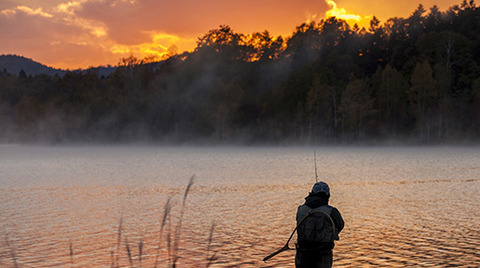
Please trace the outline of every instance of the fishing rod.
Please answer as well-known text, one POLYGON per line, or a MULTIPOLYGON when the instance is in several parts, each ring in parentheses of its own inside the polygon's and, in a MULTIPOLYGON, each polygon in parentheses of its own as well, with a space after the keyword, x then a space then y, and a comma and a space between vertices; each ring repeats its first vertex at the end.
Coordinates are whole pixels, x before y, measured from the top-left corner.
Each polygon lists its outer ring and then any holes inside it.
MULTIPOLYGON (((289 250, 294 250, 294 249, 289 247, 289 243, 300 225, 301 225, 306 218, 315 212, 315 210, 311 210, 304 218, 303 217, 294 229, 289 237, 287 241, 283 247, 264 258, 263 261, 265 262, 275 256, 284 251, 289 250)), ((317 169, 316 160, 316 151, 314 148, 314 152, 315 172, 315 177, 317 183, 318 181, 317 169)))
POLYGON ((317 167, 316 155, 316 151, 314 148, 314 155, 315 169, 315 176, 316 182, 318 182, 317 167))
POLYGON ((300 225, 312 212, 312 211, 308 214, 300 221, 292 232, 284 246, 278 250, 264 258, 263 261, 265 262, 271 258, 284 251, 294 249, 289 247, 289 243, 295 233, 300 225))

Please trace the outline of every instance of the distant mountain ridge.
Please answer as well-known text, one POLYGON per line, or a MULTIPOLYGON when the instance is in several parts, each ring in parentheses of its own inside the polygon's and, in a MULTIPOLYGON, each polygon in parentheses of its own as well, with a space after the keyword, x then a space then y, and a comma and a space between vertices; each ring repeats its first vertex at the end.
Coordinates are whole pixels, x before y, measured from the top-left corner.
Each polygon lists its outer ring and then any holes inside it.
MULTIPOLYGON (((57 75, 61 77, 65 75, 69 70, 58 69, 52 68, 28 58, 22 56, 14 55, 0 55, 0 73, 5 71, 13 75, 17 75, 23 70, 27 76, 35 76, 40 74, 44 74, 48 75, 53 76, 57 75)), ((85 71, 93 69, 97 70, 99 76, 107 76, 116 70, 116 67, 109 66, 105 67, 101 66, 100 67, 85 69, 87 70, 78 69, 73 71, 85 71)))

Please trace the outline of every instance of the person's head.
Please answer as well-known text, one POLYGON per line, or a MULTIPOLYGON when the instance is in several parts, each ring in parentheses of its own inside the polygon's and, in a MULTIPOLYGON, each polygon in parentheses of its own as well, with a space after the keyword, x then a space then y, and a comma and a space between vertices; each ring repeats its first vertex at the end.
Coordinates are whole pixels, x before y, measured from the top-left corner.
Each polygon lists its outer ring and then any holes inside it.
POLYGON ((310 194, 322 196, 324 196, 328 198, 330 197, 330 189, 327 183, 321 181, 316 183, 315 183, 310 194))

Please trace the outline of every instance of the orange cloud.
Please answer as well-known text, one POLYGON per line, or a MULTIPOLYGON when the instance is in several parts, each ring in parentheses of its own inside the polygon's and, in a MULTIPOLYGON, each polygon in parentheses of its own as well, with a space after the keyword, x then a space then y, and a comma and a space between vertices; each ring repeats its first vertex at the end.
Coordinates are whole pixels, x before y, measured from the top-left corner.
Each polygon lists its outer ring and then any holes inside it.
POLYGON ((335 17, 339 19, 342 19, 346 21, 351 25, 356 24, 360 26, 360 27, 364 27, 368 26, 369 22, 372 17, 371 15, 363 16, 349 12, 344 8, 340 8, 336 5, 338 4, 332 0, 326 0, 327 4, 329 5, 331 9, 325 12, 325 16, 328 17, 335 17))
POLYGON ((332 0, 326 0, 327 4, 332 8, 325 13, 327 17, 334 17, 345 20, 359 22, 362 18, 362 16, 354 14, 349 13, 343 8, 338 8, 336 3, 332 0))
POLYGON ((77 17, 60 9, 54 8, 45 11, 41 8, 31 8, 24 6, 18 6, 14 8, 2 10, 0 14, 0 49, 1 53, 10 54, 17 54, 29 57, 51 66, 65 68, 71 68, 86 67, 94 65, 100 65, 106 63, 105 58, 109 56, 108 51, 102 47, 102 43, 105 39, 105 30, 102 24, 94 21, 87 21, 77 17))
POLYGON ((365 16, 360 15, 347 11, 344 7, 340 8, 335 1, 331 0, 325 0, 325 2, 329 8, 325 12, 320 15, 318 13, 312 14, 307 15, 307 22, 315 21, 323 18, 334 17, 347 21, 351 25, 357 24, 361 27, 364 27, 368 25, 370 20, 372 16, 369 15, 365 16))
MULTIPOLYGON (((173 34, 168 34, 156 31, 145 31, 140 28, 134 29, 147 38, 135 38, 130 42, 123 42, 112 37, 111 33, 118 29, 110 29, 111 26, 99 19, 84 17, 78 15, 87 3, 92 1, 80 0, 75 2, 62 3, 45 12, 42 8, 33 9, 25 6, 20 6, 0 11, 0 53, 24 55, 51 66, 71 69, 110 64, 114 65, 122 58, 132 54, 140 58, 147 56, 154 56, 159 58, 173 51, 172 46, 184 50, 194 49, 196 38, 182 37, 173 34)), ((131 1, 109 1, 109 6, 118 7, 124 5, 136 4, 131 1)), ((135 35, 128 31, 124 34, 130 38, 135 35)))
POLYGON ((48 18, 50 18, 54 16, 50 14, 42 11, 42 8, 38 8, 34 10, 26 6, 18 6, 17 9, 24 12, 29 15, 37 15, 42 16, 48 18))
MULTIPOLYGON (((132 54, 137 57, 150 56, 160 57, 175 50, 179 52, 191 50, 195 48, 197 38, 222 24, 228 25, 237 32, 248 34, 267 30, 273 35, 289 36, 297 26, 308 20, 320 19, 329 16, 335 16, 363 26, 367 24, 372 13, 381 20, 386 20, 392 15, 384 16, 391 10, 395 10, 395 16, 408 16, 418 5, 418 0, 410 0, 393 2, 389 0, 372 0, 368 2, 356 0, 268 0, 256 1, 234 0, 178 0, 174 1, 154 0, 10 0, 0 2, 0 54, 19 54, 52 66, 71 69, 108 64, 117 64, 121 57, 127 57, 132 54)), ((434 1, 440 2, 439 7, 444 8, 456 4, 458 0, 426 0, 425 7, 432 6, 434 1)))
POLYGON ((196 44, 196 39, 192 38, 182 38, 178 36, 162 33, 158 33, 152 32, 150 34, 151 38, 150 42, 140 43, 142 44, 129 45, 115 44, 111 47, 110 51, 114 54, 121 55, 133 55, 139 58, 148 57, 153 57, 157 59, 161 59, 166 56, 178 51, 180 48, 180 51, 187 51, 192 49, 196 44))
POLYGON ((48 18, 52 18, 54 16, 44 11, 43 12, 42 8, 32 9, 26 6, 17 6, 14 8, 9 9, 5 9, 0 12, 0 14, 5 16, 8 17, 12 17, 16 15, 20 12, 28 15, 35 16, 39 16, 48 18))

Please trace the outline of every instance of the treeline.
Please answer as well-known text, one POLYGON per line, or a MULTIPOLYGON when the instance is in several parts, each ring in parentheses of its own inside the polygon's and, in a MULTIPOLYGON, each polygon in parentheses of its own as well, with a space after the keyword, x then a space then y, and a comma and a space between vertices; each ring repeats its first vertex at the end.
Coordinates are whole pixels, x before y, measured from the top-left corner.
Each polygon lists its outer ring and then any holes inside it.
POLYGON ((0 77, 0 135, 4 141, 47 141, 52 142, 75 141, 81 142, 141 140, 155 142, 205 142, 270 143, 303 142, 322 144, 377 141, 428 142, 479 141, 480 133, 480 9, 471 1, 454 6, 442 13, 435 5, 427 11, 421 4, 408 18, 392 18, 383 24, 374 17, 368 29, 348 25, 345 21, 331 18, 298 26, 290 37, 274 37, 268 31, 246 35, 237 33, 227 26, 212 30, 199 39, 194 52, 171 56, 161 63, 152 63, 131 57, 122 60, 115 72, 106 77, 100 76, 93 70, 87 73, 71 72, 62 77, 42 75, 29 77, 23 72, 13 75, 3 72, 0 77))

